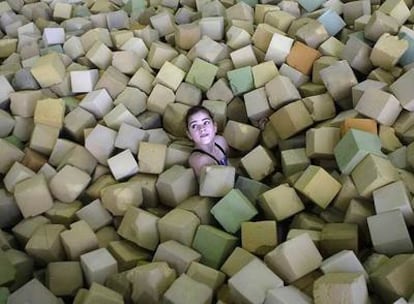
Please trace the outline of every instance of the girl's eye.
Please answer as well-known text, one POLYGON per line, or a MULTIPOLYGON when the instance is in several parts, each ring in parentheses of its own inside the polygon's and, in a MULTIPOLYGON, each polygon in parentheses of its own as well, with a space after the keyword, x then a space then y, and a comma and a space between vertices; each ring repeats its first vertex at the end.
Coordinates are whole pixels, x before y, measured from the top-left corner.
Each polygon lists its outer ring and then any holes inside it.
POLYGON ((196 130, 196 125, 191 125, 190 128, 194 130, 195 128, 196 130))
POLYGON ((204 121, 204 125, 209 125, 210 123, 210 121, 204 121))

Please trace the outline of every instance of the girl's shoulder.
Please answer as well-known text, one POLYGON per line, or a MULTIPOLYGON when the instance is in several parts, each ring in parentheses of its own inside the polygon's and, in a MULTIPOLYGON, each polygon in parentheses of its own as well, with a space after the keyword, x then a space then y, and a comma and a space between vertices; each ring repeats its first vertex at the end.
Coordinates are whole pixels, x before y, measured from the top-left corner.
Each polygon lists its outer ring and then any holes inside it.
POLYGON ((226 151, 228 151, 229 147, 228 146, 227 140, 222 136, 220 135, 216 135, 215 139, 215 143, 217 144, 226 151))

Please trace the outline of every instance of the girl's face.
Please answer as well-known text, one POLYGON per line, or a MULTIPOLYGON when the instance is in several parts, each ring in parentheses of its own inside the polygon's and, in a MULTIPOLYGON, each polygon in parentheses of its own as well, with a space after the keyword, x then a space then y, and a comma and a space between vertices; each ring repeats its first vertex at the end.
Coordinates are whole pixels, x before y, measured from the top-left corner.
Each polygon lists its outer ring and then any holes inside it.
POLYGON ((202 145, 208 144, 214 141, 215 136, 217 131, 217 128, 215 123, 212 119, 205 111, 200 111, 196 113, 189 117, 187 129, 187 134, 189 138, 193 140, 195 144, 202 145))

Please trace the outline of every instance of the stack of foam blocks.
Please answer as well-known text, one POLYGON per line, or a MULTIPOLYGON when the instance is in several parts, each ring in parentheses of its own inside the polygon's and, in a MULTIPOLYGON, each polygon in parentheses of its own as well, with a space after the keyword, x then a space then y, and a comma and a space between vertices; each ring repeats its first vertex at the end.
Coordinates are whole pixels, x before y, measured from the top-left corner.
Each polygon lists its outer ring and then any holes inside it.
POLYGON ((414 9, 413 0, 281 0, 41 0, 8 0, 0 2, 0 243, 0 303, 103 303, 240 304, 312 303, 414 303, 414 199, 414 9), (187 161, 194 145, 186 136, 185 114, 191 106, 200 104, 212 111, 218 130, 230 144, 230 166, 206 166, 197 180, 187 161))

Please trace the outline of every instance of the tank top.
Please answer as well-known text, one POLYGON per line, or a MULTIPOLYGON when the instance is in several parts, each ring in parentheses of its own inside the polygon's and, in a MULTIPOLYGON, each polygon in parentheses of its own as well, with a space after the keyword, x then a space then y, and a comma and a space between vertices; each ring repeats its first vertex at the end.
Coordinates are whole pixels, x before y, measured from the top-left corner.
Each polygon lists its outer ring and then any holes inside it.
POLYGON ((226 154, 224 150, 219 144, 215 143, 215 146, 223 153, 224 157, 221 159, 220 160, 218 159, 213 155, 203 150, 199 149, 194 149, 193 148, 192 153, 197 152, 207 155, 213 159, 215 160, 218 165, 228 165, 228 162, 226 154))

